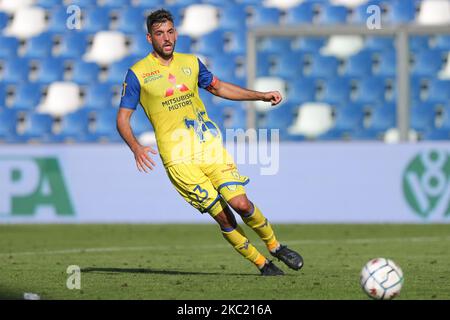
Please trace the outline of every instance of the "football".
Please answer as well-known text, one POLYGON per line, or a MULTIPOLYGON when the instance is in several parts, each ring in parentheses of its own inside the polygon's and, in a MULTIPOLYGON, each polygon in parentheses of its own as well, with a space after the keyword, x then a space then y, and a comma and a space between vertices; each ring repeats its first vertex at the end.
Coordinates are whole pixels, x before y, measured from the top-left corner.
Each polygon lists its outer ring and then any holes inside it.
POLYGON ((379 300, 389 300, 397 297, 400 293, 403 283, 403 273, 400 267, 392 260, 385 258, 375 258, 366 263, 363 268, 360 275, 360 284, 365 293, 371 298, 379 300))

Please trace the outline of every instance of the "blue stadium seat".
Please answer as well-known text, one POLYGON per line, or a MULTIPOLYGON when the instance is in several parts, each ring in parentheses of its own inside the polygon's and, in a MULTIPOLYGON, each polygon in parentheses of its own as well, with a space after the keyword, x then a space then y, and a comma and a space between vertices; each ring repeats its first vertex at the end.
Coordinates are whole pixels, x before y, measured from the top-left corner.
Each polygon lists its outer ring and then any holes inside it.
MULTIPOLYGON (((125 7, 118 11, 118 15, 117 30, 127 34, 135 33, 139 34, 144 35, 146 30, 145 18, 143 10, 139 8, 131 7, 125 7)), ((127 1, 129 0, 124 0, 127 1)))
MULTIPOLYGON (((224 45, 226 37, 225 31, 219 29, 211 32, 203 36, 198 39, 196 48, 195 52, 208 56, 212 56, 223 53, 225 49, 224 50, 224 45)), ((177 42, 177 48, 178 46, 178 40, 177 42)))
POLYGON ((385 97, 385 82, 384 78, 380 77, 370 77, 361 79, 357 83, 357 95, 355 98, 355 102, 364 103, 375 103, 384 101, 385 97))
POLYGON ((422 79, 419 77, 411 76, 410 79, 410 97, 411 101, 418 101, 422 100, 422 88, 423 84, 422 83, 422 79))
POLYGON ((14 138, 16 134, 17 118, 17 114, 15 111, 8 109, 0 109, 0 140, 7 142, 10 142, 14 138))
POLYGON ((443 111, 442 117, 439 129, 444 129, 450 131, 450 103, 443 111))
POLYGON ((280 54, 291 51, 291 46, 292 38, 284 37, 263 37, 257 44, 257 50, 264 52, 280 54))
POLYGON ((162 7, 165 3, 164 0, 139 0, 138 4, 135 6, 147 9, 153 9, 162 7))
POLYGON ((284 129, 289 127, 293 123, 295 114, 295 108, 296 104, 284 104, 277 108, 264 113, 265 120, 260 123, 259 128, 276 129, 284 129))
POLYGON ((347 17, 348 11, 347 7, 336 5, 338 6, 328 5, 324 7, 323 8, 319 17, 319 23, 322 24, 326 25, 341 24, 345 24, 347 21, 347 17))
POLYGON ((305 54, 300 52, 296 52, 286 51, 288 52, 280 53, 277 57, 276 62, 274 68, 270 72, 271 75, 291 80, 296 79, 303 74, 303 69, 305 62, 305 54))
POLYGON ((395 105, 391 104, 382 104, 372 109, 369 129, 381 132, 385 131, 389 129, 397 126, 396 119, 396 109, 395 105))
POLYGON ((231 54, 217 54, 210 59, 211 63, 209 70, 219 78, 222 79, 227 79, 235 77, 236 73, 237 65, 235 56, 231 54))
POLYGON ((6 86, 2 83, 0 83, 0 109, 1 111, 6 104, 7 90, 6 86))
POLYGON ((18 39, 14 37, 10 37, 0 36, 0 59, 13 57, 17 57, 19 45, 19 41, 18 39))
POLYGON ((435 123, 436 113, 435 105, 432 103, 416 102, 411 105, 410 112, 410 127, 415 130, 421 132, 430 130, 435 127, 435 123))
POLYGON ((247 125, 246 121, 247 111, 240 102, 236 101, 231 101, 221 100, 219 103, 221 108, 226 110, 227 115, 223 125, 224 125, 223 129, 246 129, 247 125))
POLYGON ((47 58, 39 61, 39 64, 37 74, 35 81, 43 84, 49 84, 58 81, 62 81, 64 77, 65 68, 63 60, 58 58, 47 58))
MULTIPOLYGON (((149 54, 152 50, 151 44, 147 41, 146 35, 143 33, 138 33, 130 35, 131 42, 130 49, 130 53, 134 55, 144 57, 149 54)), ((176 46, 177 52, 178 50, 178 44, 177 42, 176 46)))
POLYGON ((416 10, 415 4, 411 1, 399 0, 392 2, 388 11, 387 12, 387 21, 393 24, 400 24, 409 23, 415 20, 416 10))
POLYGON ((136 62, 142 57, 136 58, 138 57, 133 57, 129 56, 119 61, 114 63, 109 66, 108 73, 106 81, 107 83, 112 84, 120 85, 124 82, 122 81, 124 80, 128 69, 136 62))
POLYGON ((302 3, 286 11, 286 15, 284 23, 287 25, 311 24, 313 23, 314 13, 314 5, 311 3, 302 3))
MULTIPOLYGON (((57 33, 63 33, 68 31, 67 24, 69 16, 73 15, 74 12, 69 11, 69 15, 67 12, 67 7, 63 6, 62 7, 58 6, 59 7, 53 7, 53 8, 49 10, 49 19, 47 27, 47 31, 57 33)), ((74 20, 70 20, 68 21, 75 22, 74 20)))
POLYGON ((395 50, 394 41, 395 43, 394 37, 384 36, 374 36, 372 37, 367 37, 365 43, 365 47, 366 49, 379 50, 390 50, 394 51, 395 50))
POLYGON ((319 56, 313 56, 310 72, 311 76, 328 78, 333 77, 337 75, 339 65, 339 61, 336 57, 332 56, 323 56, 317 55, 319 56))
POLYGON ((7 14, 4 12, 0 12, 0 30, 2 30, 7 26, 8 22, 9 19, 7 14))
POLYGON ((351 132, 355 131, 363 126, 364 116, 364 110, 363 105, 350 103, 344 106, 344 107, 336 109, 335 125, 334 129, 342 131, 351 132))
POLYGON ((449 141, 450 139, 450 130, 445 128, 439 128, 435 129, 432 129, 428 131, 427 131, 422 135, 422 139, 425 140, 445 141, 449 141))
POLYGON ((133 113, 131 117, 130 122, 132 129, 135 135, 139 135, 145 132, 152 131, 153 131, 153 128, 142 107, 139 105, 133 113))
POLYGON ((429 84, 429 87, 427 101, 437 103, 447 103, 450 99, 450 80, 446 80, 432 79, 429 84))
POLYGON ((83 104, 85 109, 91 110, 94 109, 103 109, 110 108, 112 104, 113 92, 111 85, 103 83, 93 83, 88 86, 83 90, 85 94, 83 104))
POLYGON ((269 53, 261 52, 257 52, 256 71, 256 76, 259 77, 269 76, 271 73, 272 66, 275 65, 275 59, 273 54, 269 53))
POLYGON ((317 79, 313 78, 298 78, 293 81, 288 83, 288 87, 287 102, 299 105, 302 103, 316 101, 317 79))
POLYGON ((450 35, 437 35, 436 37, 435 48, 441 50, 446 50, 450 51, 450 35))
POLYGON ((70 5, 76 5, 83 8, 92 7, 93 7, 97 5, 97 0, 70 0, 70 5))
POLYGON ((245 55, 247 50, 246 45, 247 40, 246 37, 247 37, 246 33, 242 32, 229 32, 229 37, 228 52, 235 54, 241 55, 245 55))
POLYGON ((428 36, 424 36, 420 35, 421 36, 415 35, 409 37, 409 44, 410 50, 415 51, 429 50, 429 42, 430 40, 428 36))
POLYGON ((378 71, 376 73, 377 75, 387 77, 394 77, 396 74, 396 67, 397 69, 396 60, 396 52, 392 50, 388 50, 381 52, 378 57, 379 59, 378 71))
POLYGON ((345 68, 344 75, 354 77, 366 77, 372 75, 373 61, 373 53, 370 51, 361 51, 356 54, 352 56, 347 59, 345 68))
POLYGON ((251 8, 251 16, 248 22, 248 26, 251 27, 269 26, 271 25, 275 26, 279 25, 280 17, 280 12, 277 8, 257 7, 256 6, 251 8))
POLYGON ((439 72, 442 67, 443 63, 443 56, 442 51, 436 50, 425 50, 418 52, 415 56, 415 60, 414 64, 412 68, 412 74, 417 76, 428 77, 432 78, 436 76, 437 72, 439 72))
POLYGON ((43 33, 37 36, 32 38, 27 41, 26 50, 24 54, 24 57, 32 59, 40 59, 50 57, 52 56, 53 40, 53 33, 43 33))
POLYGON ((25 121, 25 128, 23 133, 18 136, 19 139, 24 142, 27 142, 31 140, 36 140, 40 142, 49 142, 52 136, 53 122, 53 117, 47 114, 40 114, 31 112, 26 114, 25 121))
POLYGON ((73 141, 80 142, 84 142, 88 141, 87 137, 89 130, 89 112, 85 109, 81 109, 74 112, 65 115, 61 120, 61 128, 60 132, 53 137, 54 140, 60 142, 73 141))
POLYGON ((110 108, 108 109, 98 110, 95 115, 95 124, 94 129, 89 135, 89 139, 96 141, 101 141, 105 140, 109 142, 118 142, 122 141, 122 140, 116 128, 116 123, 117 109, 110 108))
POLYGON ((326 38, 322 37, 300 37, 295 44, 293 49, 297 51, 301 51, 313 53, 318 53, 321 48, 326 44, 326 38))
POLYGON ((192 51, 191 49, 192 41, 191 37, 187 35, 178 35, 176 43, 176 50, 177 52, 186 53, 191 53, 192 51))
POLYGON ((87 48, 88 42, 88 37, 85 33, 74 31, 70 31, 61 35, 60 40, 60 48, 59 52, 58 57, 66 59, 81 59, 85 53, 87 48))
POLYGON ((61 0, 37 0, 36 5, 40 7, 47 8, 45 9, 50 9, 58 6, 61 5, 61 0))
POLYGON ((131 0, 104 0, 102 5, 106 7, 113 8, 124 8, 125 10, 128 9, 127 7, 131 6, 131 0))
POLYGON ((109 29, 110 19, 110 13, 109 8, 101 7, 93 7, 82 11, 84 14, 84 22, 81 31, 86 32, 96 32, 109 29))
POLYGON ((14 100, 12 104, 12 108, 16 110, 32 110, 36 108, 39 103, 42 97, 42 85, 35 83, 22 83, 24 84, 17 85, 14 94, 14 100))
POLYGON ((73 66, 72 78, 70 79, 74 82, 84 85, 94 83, 98 81, 100 71, 100 67, 94 63, 90 63, 82 61, 76 61, 73 66))
POLYGON ((373 11, 368 12, 368 8, 373 5, 381 5, 379 4, 383 2, 382 1, 376 0, 371 0, 366 3, 360 5, 355 8, 354 9, 354 13, 351 22, 358 24, 362 24, 366 25, 366 23, 373 13, 373 11))
POLYGON ((333 105, 337 104, 341 105, 347 103, 350 99, 350 95, 352 87, 351 81, 349 78, 341 77, 332 78, 325 81, 325 85, 323 96, 317 100, 319 100, 333 105))
POLYGON ((234 32, 247 30, 246 29, 247 13, 244 5, 235 4, 231 5, 228 5, 224 7, 219 9, 219 24, 222 29, 234 31, 234 32))
POLYGON ((216 6, 225 6, 234 5, 235 3, 235 1, 233 0, 204 0, 201 2, 208 4, 210 4, 216 6))
POLYGON ((29 60, 26 58, 15 58, 11 57, 11 58, 6 60, 3 65, 3 77, 2 82, 6 84, 15 84, 24 82, 28 81, 29 73, 29 60))

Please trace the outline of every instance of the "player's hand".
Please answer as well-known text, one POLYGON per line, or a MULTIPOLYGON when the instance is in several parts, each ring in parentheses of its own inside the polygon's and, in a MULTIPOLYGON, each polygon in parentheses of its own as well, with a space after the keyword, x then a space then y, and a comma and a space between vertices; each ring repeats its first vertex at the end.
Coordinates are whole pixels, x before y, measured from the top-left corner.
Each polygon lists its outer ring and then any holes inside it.
POLYGON ((272 91, 270 92, 265 92, 264 94, 263 101, 267 102, 271 102, 272 107, 273 106, 278 104, 282 101, 282 97, 279 91, 272 91))
POLYGON ((147 168, 151 170, 156 166, 156 164, 153 159, 152 160, 148 154, 149 152, 155 155, 157 154, 157 151, 152 148, 153 147, 147 146, 138 146, 137 148, 133 150, 138 170, 141 172, 143 171, 147 173, 147 168))

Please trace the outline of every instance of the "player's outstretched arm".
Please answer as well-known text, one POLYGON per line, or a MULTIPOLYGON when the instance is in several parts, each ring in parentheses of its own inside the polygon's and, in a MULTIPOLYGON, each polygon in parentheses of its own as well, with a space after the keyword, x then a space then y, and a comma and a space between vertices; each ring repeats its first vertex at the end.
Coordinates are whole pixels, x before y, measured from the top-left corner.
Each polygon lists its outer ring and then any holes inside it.
POLYGON ((149 146, 142 146, 137 140, 132 131, 130 124, 130 119, 132 114, 134 110, 125 108, 119 108, 116 125, 119 133, 131 150, 133 152, 138 170, 141 171, 148 172, 146 168, 152 170, 157 165, 150 157, 147 153, 158 154, 155 150, 149 146))
POLYGON ((211 85, 207 89, 213 94, 220 97, 231 100, 238 100, 257 101, 257 100, 269 102, 273 105, 277 105, 281 102, 282 98, 281 94, 277 91, 263 92, 255 91, 240 87, 231 83, 226 82, 215 79, 211 85))

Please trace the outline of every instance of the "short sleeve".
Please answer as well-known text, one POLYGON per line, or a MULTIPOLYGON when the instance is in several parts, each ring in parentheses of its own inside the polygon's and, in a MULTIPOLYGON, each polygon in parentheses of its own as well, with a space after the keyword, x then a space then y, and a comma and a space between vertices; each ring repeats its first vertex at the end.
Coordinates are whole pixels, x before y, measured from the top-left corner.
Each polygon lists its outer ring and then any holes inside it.
POLYGON ((214 78, 213 74, 209 71, 203 63, 198 58, 199 68, 198 83, 199 87, 206 89, 212 82, 214 78))
POLYGON ((120 103, 120 107, 125 108, 131 109, 135 110, 139 102, 140 98, 140 84, 136 76, 133 71, 129 69, 126 76, 125 80, 123 84, 122 95, 120 103))

